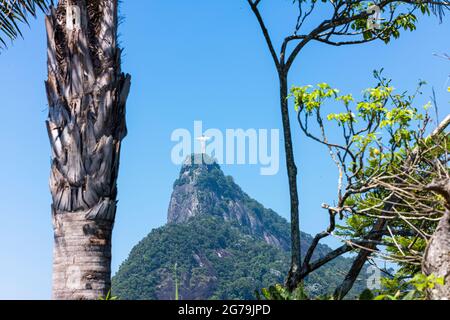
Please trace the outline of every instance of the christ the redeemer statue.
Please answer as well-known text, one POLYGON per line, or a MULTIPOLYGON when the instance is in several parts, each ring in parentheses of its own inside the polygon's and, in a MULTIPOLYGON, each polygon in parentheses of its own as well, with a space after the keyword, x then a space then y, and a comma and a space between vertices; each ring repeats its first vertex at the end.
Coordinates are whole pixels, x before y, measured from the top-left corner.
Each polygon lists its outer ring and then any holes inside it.
POLYGON ((198 140, 201 144, 201 148, 202 154, 206 154, 206 145, 207 141, 211 139, 211 137, 206 136, 202 135, 201 137, 196 138, 196 140, 198 140))

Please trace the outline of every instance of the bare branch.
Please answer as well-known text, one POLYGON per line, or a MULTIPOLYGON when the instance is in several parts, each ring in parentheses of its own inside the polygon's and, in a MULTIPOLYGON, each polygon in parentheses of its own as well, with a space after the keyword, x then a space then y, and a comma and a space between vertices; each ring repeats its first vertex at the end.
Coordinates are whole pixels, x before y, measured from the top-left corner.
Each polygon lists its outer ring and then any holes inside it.
POLYGON ((260 13, 258 7, 257 7, 260 1, 261 0, 257 0, 254 2, 250 0, 247 0, 251 8, 257 19, 264 37, 272 57, 278 71, 279 69, 280 71, 280 62, 275 51, 271 38, 260 13))

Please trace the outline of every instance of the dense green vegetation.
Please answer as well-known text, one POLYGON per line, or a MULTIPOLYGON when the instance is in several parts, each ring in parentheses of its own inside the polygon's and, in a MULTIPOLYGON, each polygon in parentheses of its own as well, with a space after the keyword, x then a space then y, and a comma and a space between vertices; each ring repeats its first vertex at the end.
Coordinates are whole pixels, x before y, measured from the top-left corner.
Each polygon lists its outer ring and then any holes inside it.
MULTIPOLYGON (((192 219, 186 224, 170 224, 154 230, 137 245, 132 250, 129 257, 122 265, 113 280, 113 294, 123 299, 175 299, 175 281, 172 270, 177 263, 181 299, 188 299, 206 297, 213 299, 255 299, 255 291, 273 284, 283 282, 289 266, 289 257, 288 253, 251 236, 218 217, 204 215, 192 219)), ((307 287, 315 294, 322 294, 335 287, 342 278, 343 273, 350 263, 348 259, 340 258, 325 268, 320 269, 307 280, 307 287)), ((363 282, 359 281, 357 290, 363 288, 363 282)))
POLYGON ((204 287, 212 293, 211 298, 251 298, 255 289, 261 285, 281 280, 273 271, 284 273, 286 264, 286 256, 280 251, 275 248, 242 233, 235 228, 216 217, 210 216, 204 216, 193 219, 187 224, 171 224, 153 231, 134 248, 114 279, 114 294, 127 299, 158 299, 157 284, 161 283, 161 277, 169 276, 168 283, 172 282, 170 271, 177 262, 179 276, 181 281, 180 294, 182 299, 189 292, 189 286, 204 287), (217 282, 211 286, 210 281, 217 282), (217 281, 212 280, 217 277, 217 281))

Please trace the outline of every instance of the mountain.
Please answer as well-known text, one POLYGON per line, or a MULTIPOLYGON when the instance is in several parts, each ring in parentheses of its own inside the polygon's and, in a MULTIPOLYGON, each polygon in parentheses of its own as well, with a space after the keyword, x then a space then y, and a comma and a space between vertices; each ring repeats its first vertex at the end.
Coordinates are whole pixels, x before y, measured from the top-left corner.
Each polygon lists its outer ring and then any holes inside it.
MULTIPOLYGON (((231 176, 225 176, 220 167, 213 159, 205 155, 193 155, 187 158, 181 169, 179 178, 175 181, 168 211, 168 223, 164 226, 154 230, 133 248, 127 260, 123 262, 113 280, 113 293, 122 299, 174 299, 176 282, 178 282, 180 299, 254 299, 254 291, 274 284, 283 282, 289 268, 290 226, 288 222, 272 210, 266 208, 246 194, 233 180, 231 176)), ((350 259, 341 257, 326 265, 309 276, 306 283, 307 290, 313 295, 329 293, 339 284, 351 263, 350 259)), ((301 239, 302 252, 306 251, 312 240, 310 235, 302 232, 301 239)), ((319 245, 314 257, 323 256, 331 250, 327 245, 319 245)), ((364 290, 365 277, 357 282, 353 293, 364 290)))

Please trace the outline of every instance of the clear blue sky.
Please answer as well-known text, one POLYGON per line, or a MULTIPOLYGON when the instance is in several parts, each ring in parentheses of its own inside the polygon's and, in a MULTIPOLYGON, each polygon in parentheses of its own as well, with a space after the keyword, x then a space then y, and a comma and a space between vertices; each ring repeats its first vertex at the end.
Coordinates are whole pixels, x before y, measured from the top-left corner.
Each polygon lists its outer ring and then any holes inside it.
MULTIPOLYGON (((113 244, 113 267, 115 271, 134 245, 152 229, 164 225, 172 185, 180 169, 170 162, 171 134, 175 128, 192 128, 194 120, 202 120, 206 128, 280 128, 277 79, 273 64, 254 18, 245 0, 220 1, 202 0, 190 1, 135 0, 122 2, 121 12, 126 18, 120 28, 121 42, 124 47, 123 70, 132 74, 133 83, 128 105, 129 136, 124 141, 119 182, 119 205, 113 244)), ((24 29, 24 40, 20 39, 0 55, 0 115, 2 119, 0 129, 0 299, 49 299, 51 290, 52 231, 48 185, 50 151, 44 122, 46 118, 46 100, 43 83, 46 77, 46 43, 43 20, 42 16, 24 29)), ((441 24, 434 18, 420 19, 417 32, 403 33, 400 38, 387 46, 379 42, 365 45, 339 48, 311 43, 300 56, 291 73, 290 83, 302 85, 327 82, 343 91, 356 93, 373 84, 372 70, 384 67, 386 75, 393 78, 398 89, 413 89, 418 79, 423 79, 435 87, 442 112, 448 112, 448 100, 444 87, 450 71, 450 63, 435 57, 433 53, 450 52, 448 19, 441 24)), ((299 168, 302 230, 311 233, 321 231, 326 222, 326 212, 320 209, 320 203, 333 200, 336 186, 336 173, 325 150, 302 137, 294 122, 295 153, 299 168)), ((282 160, 279 175, 262 177, 257 166, 223 166, 250 195, 287 218, 289 203, 285 168, 282 160)), ((274 38, 280 40, 283 34, 291 30, 296 18, 292 0, 264 0, 263 12, 274 38)))

